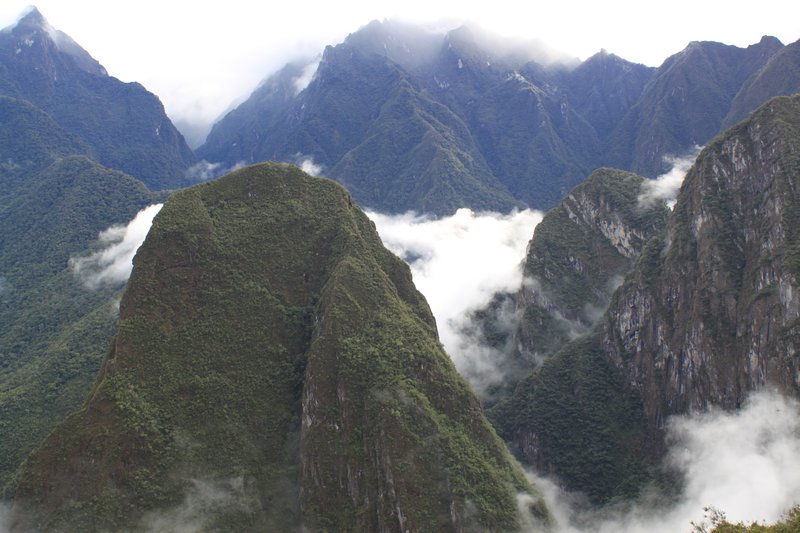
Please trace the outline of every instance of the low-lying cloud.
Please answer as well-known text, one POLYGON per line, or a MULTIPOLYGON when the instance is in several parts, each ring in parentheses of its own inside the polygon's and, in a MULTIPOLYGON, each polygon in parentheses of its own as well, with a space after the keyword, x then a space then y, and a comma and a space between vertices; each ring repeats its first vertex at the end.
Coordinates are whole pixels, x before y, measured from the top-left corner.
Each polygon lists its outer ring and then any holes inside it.
POLYGON ((239 169, 248 165, 245 161, 240 161, 231 166, 226 166, 222 163, 218 162, 210 162, 202 160, 186 170, 185 175, 190 181, 201 182, 211 180, 239 169))
POLYGON ((602 510, 585 511, 572 503, 581 499, 565 493, 552 481, 529 474, 531 481, 543 489, 548 504, 556 519, 558 533, 667 533, 692 531, 692 523, 709 525, 704 509, 710 507, 722 511, 730 522, 776 522, 793 506, 800 503, 800 403, 777 393, 764 391, 752 394, 742 409, 734 412, 714 410, 701 414, 672 417, 668 426, 669 453, 665 465, 683 478, 682 492, 677 499, 650 492, 631 507, 613 512, 602 510))
POLYGON ((224 480, 192 479, 181 504, 171 509, 151 512, 145 515, 141 522, 142 530, 152 533, 168 532, 177 533, 191 533, 209 530, 215 530, 220 526, 211 524, 214 515, 221 510, 229 511, 233 508, 239 508, 245 510, 253 503, 247 496, 242 476, 224 480))
POLYGON ((110 227, 99 234, 98 239, 101 249, 84 256, 74 256, 69 261, 69 265, 73 272, 88 289, 95 290, 102 288, 117 287, 123 285, 129 277, 132 269, 132 261, 136 252, 145 239, 154 218, 164 204, 156 204, 147 207, 139 212, 126 226, 118 225, 110 227))
POLYGON ((293 80, 293 82, 295 89, 295 94, 298 94, 306 88, 311 82, 316 73, 322 58, 321 53, 315 57, 315 59, 305 66, 299 76, 293 80))
POLYGON ((185 173, 186 177, 192 181, 199 182, 207 181, 216 177, 219 175, 222 165, 221 163, 211 163, 205 160, 202 160, 187 169, 185 173))
MULTIPOLYGON (((372 212, 367 214, 375 223, 385 245, 409 263, 416 287, 424 294, 436 318, 441 341, 459 370, 479 393, 498 379, 498 358, 502 356, 496 349, 480 344, 472 323, 472 313, 487 306, 496 293, 516 292, 522 284, 522 264, 527 246, 535 227, 542 220, 542 213, 530 210, 516 211, 506 215, 495 213, 476 213, 468 209, 459 209, 453 216, 437 219, 412 213, 390 216, 372 212)), ((509 310, 508 317, 510 321, 514 319, 514 313, 509 310)))
POLYGON ((300 167, 302 171, 310 175, 315 176, 320 176, 323 171, 323 166, 315 163, 313 157, 308 155, 305 155, 298 153, 295 158, 296 164, 300 167))
POLYGON ((678 193, 687 173, 693 164, 699 154, 701 147, 695 146, 689 154, 681 157, 666 158, 666 162, 671 165, 671 169, 666 173, 661 175, 654 179, 645 181, 642 186, 641 192, 638 198, 640 206, 645 207, 651 206, 657 201, 665 201, 670 209, 674 206, 678 193))

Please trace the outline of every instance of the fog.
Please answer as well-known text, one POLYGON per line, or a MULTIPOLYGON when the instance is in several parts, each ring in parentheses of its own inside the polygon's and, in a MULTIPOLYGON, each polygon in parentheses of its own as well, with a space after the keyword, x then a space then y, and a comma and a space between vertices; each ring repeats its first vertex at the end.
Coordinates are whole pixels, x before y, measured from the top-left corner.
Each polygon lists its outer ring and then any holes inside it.
POLYGON ((705 508, 710 507, 723 512, 729 521, 749 524, 753 521, 771 523, 782 518, 785 512, 800 502, 800 409, 796 400, 789 399, 775 392, 762 391, 752 394, 741 410, 734 412, 715 410, 700 414, 672 417, 668 424, 668 439, 670 449, 664 467, 677 471, 684 482, 678 498, 669 498, 656 492, 648 492, 637 503, 622 509, 589 511, 580 505, 581 498, 561 491, 555 481, 528 473, 529 479, 543 490, 547 504, 557 519, 557 533, 671 533, 692 531, 692 524, 711 526, 705 508))
POLYGON ((653 179, 644 181, 638 200, 640 206, 645 207, 652 206, 655 201, 665 201, 670 210, 674 205, 680 188, 687 174, 700 152, 701 147, 695 146, 691 152, 681 157, 677 157, 667 158, 665 162, 672 166, 669 171, 653 179))
MULTIPOLYGON (((409 263, 417 289, 424 294, 436 318, 441 341, 459 370, 479 394, 503 374, 497 363, 502 356, 500 351, 480 343, 471 318, 472 313, 487 306, 497 292, 516 292, 522 285, 522 264, 527 246, 535 227, 542 220, 542 213, 533 210, 516 211, 509 214, 489 213, 476 213, 468 209, 460 209, 453 216, 436 219, 411 213, 393 216, 371 212, 367 215, 375 222, 380 236, 387 247, 409 263)), ((510 324, 516 318, 513 310, 503 309, 510 324)))
POLYGON ((73 256, 69 261, 69 266, 78 279, 89 289, 94 290, 102 288, 123 286, 131 274, 133 257, 145 238, 155 216, 164 204, 156 204, 147 207, 139 212, 126 226, 118 225, 110 227, 99 234, 98 239, 99 249, 88 254, 79 256, 73 256))

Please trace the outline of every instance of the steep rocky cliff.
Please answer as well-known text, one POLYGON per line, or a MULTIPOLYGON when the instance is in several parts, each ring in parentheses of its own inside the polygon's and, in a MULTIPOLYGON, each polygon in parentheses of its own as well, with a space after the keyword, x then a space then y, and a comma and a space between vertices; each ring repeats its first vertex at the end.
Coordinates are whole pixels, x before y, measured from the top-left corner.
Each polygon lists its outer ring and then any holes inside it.
POLYGON ((797 348, 800 337, 798 278, 800 263, 800 96, 776 98, 758 110, 749 120, 736 126, 705 148, 686 178, 665 235, 649 243, 636 270, 616 296, 602 327, 603 351, 623 375, 627 386, 643 396, 645 411, 652 427, 662 427, 665 416, 711 405, 737 408, 750 390, 770 386, 791 394, 800 393, 797 348))
POLYGON ((577 336, 587 332, 602 316, 614 291, 631 268, 647 240, 665 228, 668 211, 663 201, 655 202, 641 200, 645 179, 637 175, 614 169, 597 169, 580 185, 573 189, 559 205, 548 212, 536 228, 529 244, 523 268, 523 284, 517 293, 498 296, 488 308, 476 313, 474 322, 478 322, 484 343, 503 349, 507 357, 502 360, 504 380, 484 398, 486 405, 492 405, 511 394, 518 380, 526 376, 542 361, 577 336), (509 327, 509 316, 513 317, 513 327, 509 327))
POLYGON ((583 490, 596 502, 632 493, 642 481, 649 478, 663 447, 664 422, 669 415, 715 406, 736 409, 751 390, 772 387, 793 395, 800 393, 797 348, 800 337, 798 278, 800 271, 800 192, 800 95, 773 99, 748 119, 714 140, 699 156, 685 180, 665 230, 648 241, 621 287, 615 293, 603 318, 590 333, 566 345, 518 385, 513 396, 492 413, 499 431, 523 461, 556 474, 572 489, 583 490))
MULTIPOLYGON (((174 194, 163 208, 139 252, 121 304, 118 331, 102 371, 85 406, 56 429, 24 466, 16 492, 15 525, 49 530, 169 528, 170 519, 211 530, 414 531, 514 530, 520 520, 517 494, 532 491, 483 416, 479 403, 438 343, 434 320, 423 297, 414 288, 408 267, 384 248, 373 226, 342 187, 283 165, 266 164, 243 169, 218 180, 174 194)), ((544 506, 533 496, 523 512, 545 520, 544 506)))
POLYGON ((512 298, 520 319, 512 342, 504 343, 518 350, 509 356, 515 373, 506 372, 511 378, 489 399, 491 420, 519 457, 542 472, 556 473, 569 488, 582 490, 596 501, 633 494, 641 480, 648 476, 640 452, 646 445, 646 434, 640 421, 638 404, 623 394, 623 385, 612 365, 605 361, 590 336, 568 344, 574 338, 587 334, 600 321, 613 293, 633 265, 649 239, 664 230, 669 212, 663 202, 642 201, 644 177, 613 169, 599 169, 574 190, 537 225, 525 259, 523 288, 512 298))
POLYGON ((590 329, 608 305, 611 295, 633 264, 649 238, 661 231, 666 223, 668 211, 663 202, 639 203, 644 177, 613 169, 599 169, 572 191, 558 207, 551 210, 537 227, 528 249, 523 272, 525 281, 516 303, 524 312, 518 336, 522 349, 530 354, 548 355, 571 338, 590 329))

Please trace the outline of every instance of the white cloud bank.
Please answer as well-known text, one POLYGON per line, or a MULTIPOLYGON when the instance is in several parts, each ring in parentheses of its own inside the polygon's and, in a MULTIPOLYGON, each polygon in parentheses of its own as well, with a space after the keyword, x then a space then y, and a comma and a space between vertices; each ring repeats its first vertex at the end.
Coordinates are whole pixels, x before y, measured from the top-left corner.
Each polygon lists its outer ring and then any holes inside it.
POLYGON ((497 372, 496 351, 480 344, 466 332, 470 330, 470 313, 487 306, 496 292, 516 292, 522 284, 522 264, 527 246, 535 227, 542 220, 542 213, 530 210, 520 211, 504 215, 496 213, 476 213, 468 209, 459 209, 453 216, 437 219, 410 213, 403 215, 389 216, 372 212, 367 214, 376 224, 379 233, 386 246, 409 263, 416 287, 424 294, 436 318, 441 340, 459 370, 470 382, 479 394, 493 379, 497 372))
POLYGON ((136 252, 143 242, 149 230, 155 216, 163 206, 162 203, 149 206, 142 210, 125 226, 120 225, 110 227, 99 234, 98 240, 103 248, 86 256, 77 256, 70 259, 69 266, 86 287, 93 290, 110 287, 120 286, 126 282, 130 275, 132 268, 132 261, 136 252))
POLYGON ((772 392, 753 393, 741 411, 731 412, 715 410, 703 414, 673 417, 669 424, 670 451, 666 464, 680 473, 684 480, 683 492, 672 505, 664 503, 671 500, 657 494, 651 494, 633 507, 610 515, 601 511, 582 511, 569 503, 575 499, 560 491, 554 482, 530 475, 532 481, 544 491, 546 500, 558 523, 557 533, 661 533, 690 532, 693 524, 704 524, 705 507, 712 507, 725 513, 729 521, 749 523, 753 521, 771 523, 782 518, 785 512, 800 502, 800 406, 797 401, 772 392))

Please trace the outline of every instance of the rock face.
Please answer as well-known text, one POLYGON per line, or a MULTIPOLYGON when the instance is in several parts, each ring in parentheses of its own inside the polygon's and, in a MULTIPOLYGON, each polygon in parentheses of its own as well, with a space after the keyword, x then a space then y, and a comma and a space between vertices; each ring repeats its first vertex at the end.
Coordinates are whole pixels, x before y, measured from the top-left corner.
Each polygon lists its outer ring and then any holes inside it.
POLYGON ((587 335, 600 320, 615 290, 632 267, 649 239, 663 231, 669 213, 663 202, 648 202, 642 199, 644 177, 613 169, 599 169, 572 191, 559 206, 549 211, 535 230, 524 265, 525 284, 513 298, 520 321, 512 345, 519 351, 511 356, 517 372, 491 399, 490 418, 520 459, 543 472, 556 473, 570 488, 583 491, 596 501, 632 494, 645 474, 638 452, 646 445, 646 435, 639 420, 640 407, 622 393, 623 385, 615 370, 586 339, 567 344, 580 335, 587 335))
POLYGON ((800 236, 798 232, 800 165, 800 96, 774 98, 746 120, 713 141, 698 157, 685 180, 665 230, 646 242, 635 264, 613 296, 605 315, 588 334, 566 345, 517 386, 513 396, 491 412, 499 431, 523 461, 559 475, 570 488, 582 490, 598 502, 630 493, 649 476, 648 470, 662 451, 664 423, 669 415, 716 406, 737 409, 750 391, 771 386, 794 396, 800 393, 797 346, 800 341, 798 287, 800 236))
MULTIPOLYGON (((423 297, 414 288, 408 267, 384 248, 373 226, 341 186, 283 165, 267 164, 243 169, 221 179, 174 194, 159 214, 135 261, 134 270, 122 300, 117 334, 96 384, 83 409, 64 421, 29 459, 19 477, 15 503, 17 528, 55 529, 170 528, 171 520, 213 530, 427 531, 514 530, 519 524, 517 493, 531 491, 483 415, 479 403, 438 344, 434 320, 423 297)), ((543 521, 547 513, 540 503, 527 507, 543 521)))
POLYGON ((505 380, 486 391, 482 399, 487 407, 508 397, 513 391, 518 381, 529 374, 540 363, 578 335, 588 332, 601 317, 612 295, 634 263, 648 239, 659 233, 666 225, 668 210, 663 202, 647 202, 643 196, 645 177, 614 169, 598 169, 580 185, 573 189, 557 207, 550 210, 536 227, 523 264, 523 283, 519 291, 513 294, 498 295, 490 305, 473 316, 473 323, 477 324, 482 342, 501 351, 506 356, 497 362, 505 380))
POLYGON ((628 387, 642 396, 650 426, 660 428, 666 416, 712 405, 737 408, 750 390, 771 386, 793 395, 800 392, 797 349, 800 304, 798 292, 798 235, 800 162, 800 97, 774 99, 749 118, 706 147, 686 178, 665 235, 649 243, 635 271, 616 296, 603 324, 603 351, 620 371, 628 387))
POLYGON ((589 330, 600 317, 610 301, 610 297, 641 252, 646 242, 664 228, 669 213, 663 203, 640 203, 644 178, 637 175, 613 169, 601 169, 596 171, 583 183, 571 191, 558 207, 551 210, 537 227, 529 245, 523 272, 525 281, 516 303, 523 312, 518 342, 531 359, 549 355, 571 338, 589 330))
POLYGON ((167 116, 159 99, 137 83, 124 83, 108 75, 104 68, 67 35, 51 27, 37 9, 33 8, 14 26, 0 31, 0 95, 28 101, 48 115, 65 131, 90 147, 90 156, 104 166, 120 170, 139 179, 152 189, 174 188, 191 184, 185 175, 186 169, 196 161, 194 155, 167 116))

